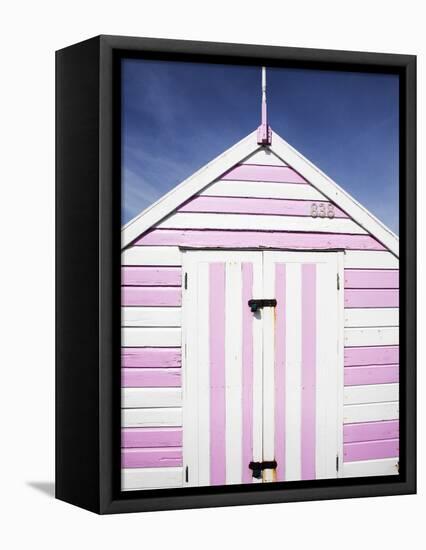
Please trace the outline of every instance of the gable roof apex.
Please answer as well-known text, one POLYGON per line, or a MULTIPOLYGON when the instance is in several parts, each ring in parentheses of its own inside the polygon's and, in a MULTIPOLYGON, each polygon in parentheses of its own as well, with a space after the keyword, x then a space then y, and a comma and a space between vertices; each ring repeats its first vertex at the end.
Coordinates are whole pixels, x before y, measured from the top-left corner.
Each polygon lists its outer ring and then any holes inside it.
MULTIPOLYGON (((257 129, 201 168, 123 226, 121 233, 122 250, 187 200, 202 190, 234 166, 265 146, 258 145, 257 129)), ((386 226, 335 182, 276 133, 272 131, 272 143, 268 149, 307 180, 310 184, 345 212, 356 222, 395 255, 399 258, 399 238, 386 226)))

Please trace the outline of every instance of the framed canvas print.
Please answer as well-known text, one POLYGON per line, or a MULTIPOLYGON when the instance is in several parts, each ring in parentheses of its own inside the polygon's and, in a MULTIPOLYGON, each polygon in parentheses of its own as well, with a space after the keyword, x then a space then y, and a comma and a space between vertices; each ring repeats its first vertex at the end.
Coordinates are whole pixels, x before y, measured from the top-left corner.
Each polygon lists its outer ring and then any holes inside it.
POLYGON ((415 262, 415 56, 348 52, 101 36, 57 51, 57 248, 56 497, 99 513, 107 513, 337 498, 415 493, 415 315, 416 295, 415 262))

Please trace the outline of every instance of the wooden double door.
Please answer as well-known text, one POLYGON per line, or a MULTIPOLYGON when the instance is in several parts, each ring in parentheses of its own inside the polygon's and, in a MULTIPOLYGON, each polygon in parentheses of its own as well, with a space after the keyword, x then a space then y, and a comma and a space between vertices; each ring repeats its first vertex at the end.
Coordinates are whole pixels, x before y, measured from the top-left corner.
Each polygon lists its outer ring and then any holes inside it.
POLYGON ((184 288, 183 297, 183 447, 184 486, 197 486, 303 480, 338 477, 342 442, 343 345, 342 253, 309 251, 183 251, 184 288))

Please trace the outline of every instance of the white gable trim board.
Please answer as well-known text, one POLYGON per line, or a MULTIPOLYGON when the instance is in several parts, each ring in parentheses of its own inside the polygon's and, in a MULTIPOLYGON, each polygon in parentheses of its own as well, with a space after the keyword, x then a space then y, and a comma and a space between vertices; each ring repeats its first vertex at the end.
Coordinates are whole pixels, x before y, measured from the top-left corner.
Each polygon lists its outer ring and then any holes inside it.
POLYGON ((122 486, 124 490, 234 483, 256 483, 283 480, 396 474, 398 469, 399 286, 398 238, 343 190, 274 133, 271 147, 259 147, 254 132, 196 173, 124 227, 122 237, 122 486), (254 476, 247 463, 277 460, 277 466, 254 476), (258 313, 249 311, 248 299, 277 299, 277 305, 262 307, 258 313), (326 373, 319 365, 325 361, 331 370, 326 373), (315 356, 306 355, 309 348, 315 349, 315 356))

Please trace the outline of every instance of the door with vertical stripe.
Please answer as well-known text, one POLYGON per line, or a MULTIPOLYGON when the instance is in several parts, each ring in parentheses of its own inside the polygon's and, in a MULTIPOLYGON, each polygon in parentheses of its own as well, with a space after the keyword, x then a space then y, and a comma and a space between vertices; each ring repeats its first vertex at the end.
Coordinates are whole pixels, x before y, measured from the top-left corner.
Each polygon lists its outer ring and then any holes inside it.
POLYGON ((328 478, 337 477, 341 447, 343 367, 342 336, 339 332, 339 318, 343 307, 338 286, 340 254, 331 252, 219 251, 183 251, 183 265, 185 280, 183 295, 183 432, 184 486, 202 486, 328 478))

